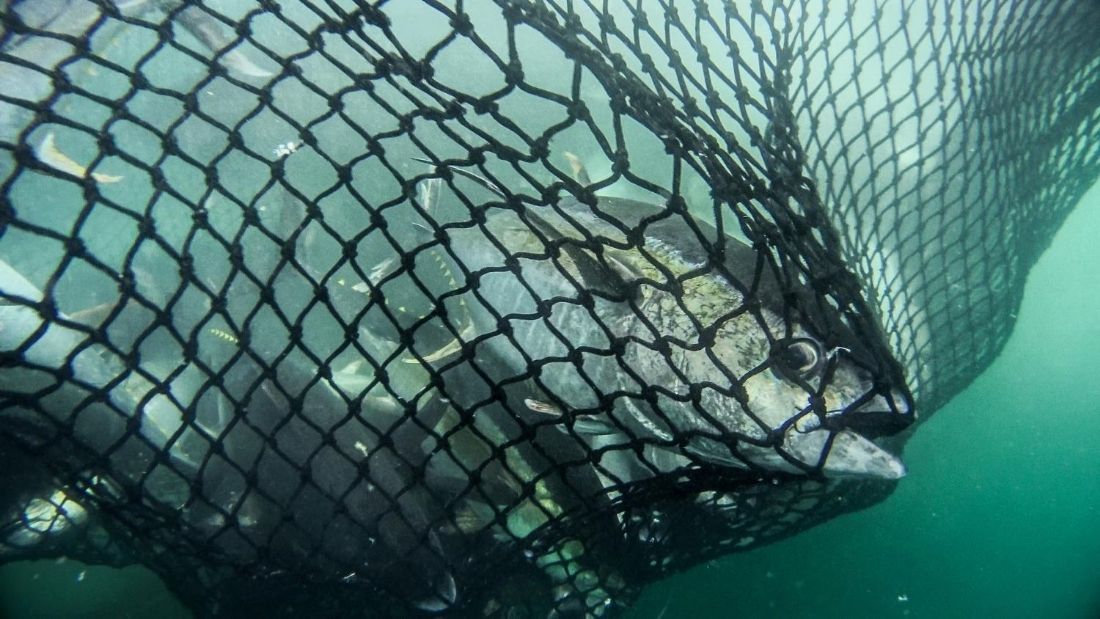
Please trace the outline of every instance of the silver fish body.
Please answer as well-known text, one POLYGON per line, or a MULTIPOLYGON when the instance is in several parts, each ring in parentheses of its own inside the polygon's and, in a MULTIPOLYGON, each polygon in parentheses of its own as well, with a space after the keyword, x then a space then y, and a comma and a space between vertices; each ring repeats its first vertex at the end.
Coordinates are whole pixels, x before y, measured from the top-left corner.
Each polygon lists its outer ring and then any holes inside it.
POLYGON ((877 392, 870 372, 857 362, 859 341, 830 345, 794 318, 765 263, 753 249, 703 223, 678 216, 663 216, 660 207, 627 200, 601 198, 596 209, 569 199, 552 208, 498 209, 480 226, 448 228, 449 246, 467 276, 464 287, 477 332, 471 339, 504 370, 495 379, 506 384, 532 377, 535 418, 558 424, 572 435, 587 435, 589 445, 623 452, 627 445, 645 445, 648 455, 636 470, 661 470, 695 461, 738 468, 791 473, 820 472, 829 477, 899 478, 906 472, 900 460, 845 424, 876 414, 900 428, 912 421, 911 409, 901 392, 877 392), (715 268, 704 247, 722 240, 726 256, 721 268, 715 268))

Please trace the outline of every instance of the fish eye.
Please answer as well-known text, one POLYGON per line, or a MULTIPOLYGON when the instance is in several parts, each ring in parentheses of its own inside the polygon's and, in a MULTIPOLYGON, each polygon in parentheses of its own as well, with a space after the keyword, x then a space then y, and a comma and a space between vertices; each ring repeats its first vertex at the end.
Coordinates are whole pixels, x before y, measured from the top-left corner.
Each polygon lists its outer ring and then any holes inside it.
POLYGON ((796 375, 803 378, 817 372, 820 368, 824 357, 820 345, 812 339, 806 338, 786 338, 775 342, 772 348, 772 358, 782 373, 790 375, 796 375))

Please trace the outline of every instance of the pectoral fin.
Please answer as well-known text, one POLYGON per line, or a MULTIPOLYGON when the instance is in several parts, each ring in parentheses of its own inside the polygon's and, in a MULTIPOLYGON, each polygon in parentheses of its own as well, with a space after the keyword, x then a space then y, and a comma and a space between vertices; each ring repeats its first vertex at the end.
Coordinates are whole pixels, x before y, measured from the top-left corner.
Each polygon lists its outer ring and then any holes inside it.
POLYGON ((46 165, 56 170, 81 178, 93 178, 96 182, 108 184, 121 181, 123 177, 94 172, 90 173, 86 167, 78 163, 69 157, 56 146, 54 133, 49 131, 34 151, 37 159, 46 165))
POLYGON ((528 211, 526 215, 537 230, 552 241, 561 241, 561 251, 575 267, 575 274, 587 289, 599 292, 613 300, 620 301, 636 299, 638 292, 637 287, 627 281, 627 277, 633 278, 627 269, 618 261, 601 252, 599 253, 582 245, 580 241, 565 236, 538 214, 528 211))
POLYGON ((581 185, 586 187, 591 184, 591 179, 582 161, 573 153, 567 151, 563 153, 569 164, 571 169, 573 178, 581 185))

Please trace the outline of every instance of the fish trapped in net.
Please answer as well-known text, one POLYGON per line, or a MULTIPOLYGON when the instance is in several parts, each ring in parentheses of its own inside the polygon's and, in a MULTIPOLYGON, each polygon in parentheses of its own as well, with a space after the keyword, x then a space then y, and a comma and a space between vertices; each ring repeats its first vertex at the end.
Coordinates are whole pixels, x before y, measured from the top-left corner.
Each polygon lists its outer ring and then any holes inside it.
POLYGON ((191 609, 203 616, 379 616, 602 617, 622 612, 648 583, 722 555, 763 546, 886 497, 906 471, 899 452, 914 424, 975 376, 1003 342, 1033 241, 1053 229, 1074 191, 1070 173, 1042 173, 1042 188, 1015 176, 1095 141, 1095 97, 1074 94, 1094 75, 1095 46, 1061 44, 1097 30, 1075 3, 1052 3, 1002 19, 956 19, 1005 7, 973 2, 942 19, 934 3, 841 14, 814 0, 778 4, 526 1, 431 2, 17 0, 0 3, 0 464, 26 472, 0 482, 0 561, 57 556, 153 567, 191 609), (1062 70, 1034 71, 1036 105, 998 114, 994 94, 1049 41, 1057 41, 1062 70))
MULTIPOLYGON (((864 344, 851 338, 827 342, 788 317, 791 313, 767 263, 753 250, 730 236, 718 241, 714 228, 682 216, 669 216, 665 207, 617 198, 600 198, 591 207, 569 196, 552 205, 511 209, 490 203, 485 225, 444 225, 445 249, 469 276, 462 286, 475 326, 473 355, 495 356, 494 381, 504 383, 534 374, 531 401, 553 404, 526 408, 543 414, 532 423, 558 423, 609 454, 628 451, 633 441, 641 441, 685 465, 693 461, 741 468, 796 473, 818 470, 829 476, 901 477, 905 468, 898 459, 848 427, 892 433, 912 422, 910 406, 901 392, 876 393, 869 363, 859 356, 864 344), (716 266, 706 245, 724 244, 725 261, 716 266)), ((496 186, 457 168, 451 169, 504 198, 496 186)), ((621 473, 628 480, 655 463, 635 463, 637 473, 621 473)), ((576 162, 578 177, 588 176, 576 162)))

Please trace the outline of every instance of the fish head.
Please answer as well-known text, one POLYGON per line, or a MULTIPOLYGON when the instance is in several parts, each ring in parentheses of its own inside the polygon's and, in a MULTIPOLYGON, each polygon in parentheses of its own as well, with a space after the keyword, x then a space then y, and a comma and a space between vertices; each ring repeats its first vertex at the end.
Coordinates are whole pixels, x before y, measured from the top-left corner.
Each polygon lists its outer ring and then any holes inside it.
POLYGON ((639 281, 665 282, 657 286, 644 286, 636 305, 639 321, 622 324, 646 326, 626 329, 636 336, 648 331, 677 344, 640 349, 626 364, 639 369, 645 384, 663 386, 672 394, 653 405, 634 409, 638 425, 685 438, 685 450, 706 463, 758 470, 839 477, 899 478, 905 474, 903 462, 874 442, 877 437, 898 433, 914 421, 910 399, 866 343, 834 311, 828 316, 811 314, 809 308, 824 306, 805 290, 785 291, 761 267, 755 249, 728 241, 725 269, 707 269, 702 250, 690 250, 686 234, 671 234, 667 225, 660 239, 646 238, 646 252, 629 249, 605 252, 639 281))
MULTIPOLYGON (((897 433, 915 419, 908 395, 900 389, 884 386, 868 353, 859 341, 845 339, 845 345, 829 344, 827 340, 797 321, 786 321, 776 312, 763 309, 757 317, 749 313, 724 322, 716 331, 712 351, 728 380, 736 385, 737 398, 713 398, 709 403, 715 421, 735 436, 732 446, 725 440, 727 452, 732 452, 739 465, 788 472, 816 472, 828 477, 862 477, 896 479, 906 474, 902 461, 872 441, 877 437, 897 433)), ((711 458, 717 445, 709 443, 711 458)))
MULTIPOLYGON (((580 304, 554 306, 563 316, 530 319, 531 325, 552 322, 557 335, 551 344, 551 329, 519 327, 511 332, 516 346, 532 357, 561 356, 568 347, 607 351, 576 355, 585 372, 543 371, 541 381, 555 406, 535 402, 537 411, 574 411, 573 432, 594 435, 602 446, 634 446, 640 438, 673 456, 684 456, 696 463, 765 472, 896 479, 906 472, 901 461, 872 440, 910 425, 913 416, 905 394, 892 388, 867 347, 835 318, 799 320, 802 311, 821 303, 781 289, 755 248, 726 235, 720 257, 713 249, 723 234, 701 222, 667 215, 663 208, 623 199, 600 197, 596 208, 579 202, 559 203, 555 209, 525 211, 523 221, 512 211, 495 213, 488 224, 493 243, 480 239, 476 228, 451 246, 468 271, 498 267, 506 254, 549 255, 523 262, 523 283, 504 276, 491 292, 495 315, 539 314, 515 299, 599 298, 587 315, 580 304), (606 345, 605 333, 616 340, 606 345)), ((513 376, 531 372, 524 357, 501 355, 513 376)), ((497 328, 498 320, 485 320, 481 329, 489 334, 497 328)))

